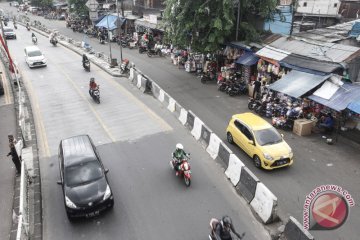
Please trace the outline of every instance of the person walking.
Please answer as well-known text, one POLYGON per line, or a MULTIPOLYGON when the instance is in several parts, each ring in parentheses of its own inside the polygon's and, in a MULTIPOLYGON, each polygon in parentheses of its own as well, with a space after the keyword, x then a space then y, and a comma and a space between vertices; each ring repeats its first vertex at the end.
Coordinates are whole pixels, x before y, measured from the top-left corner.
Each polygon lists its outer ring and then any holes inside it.
POLYGON ((8 135, 10 151, 7 155, 8 156, 10 156, 11 154, 12 160, 13 162, 17 171, 16 176, 19 176, 21 172, 21 162, 19 157, 16 151, 15 145, 16 141, 13 136, 14 135, 8 135))
POLYGON ((254 85, 253 98, 257 97, 257 94, 261 92, 260 91, 261 83, 259 79, 257 78, 254 83, 254 85))

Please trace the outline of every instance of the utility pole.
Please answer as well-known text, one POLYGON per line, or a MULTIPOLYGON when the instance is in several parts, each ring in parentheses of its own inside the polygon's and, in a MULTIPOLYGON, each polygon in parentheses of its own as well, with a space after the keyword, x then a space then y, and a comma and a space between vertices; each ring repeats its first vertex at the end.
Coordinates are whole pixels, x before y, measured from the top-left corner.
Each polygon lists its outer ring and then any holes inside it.
POLYGON ((292 12, 291 13, 292 16, 290 30, 290 34, 289 32, 290 37, 292 36, 294 24, 295 10, 297 6, 297 0, 292 0, 290 9, 291 9, 292 12))
POLYGON ((236 41, 238 41, 238 36, 240 21, 240 10, 241 0, 238 0, 238 4, 237 15, 237 19, 236 34, 236 41))
POLYGON ((108 30, 107 28, 108 34, 108 38, 110 57, 110 64, 111 68, 113 66, 112 61, 112 53, 110 37, 109 21, 109 10, 106 17, 107 17, 107 26, 108 30))
MULTIPOLYGON (((121 26, 119 24, 120 19, 119 15, 118 0, 116 0, 117 18, 118 16, 117 24, 118 36, 120 43, 120 59, 122 63, 123 60, 122 52, 121 35, 121 26)), ((120 0, 121 2, 122 13, 122 17, 124 17, 123 8, 122 9, 123 5, 123 1, 121 0, 120 0)), ((121 64, 118 65, 121 66, 121 64)))

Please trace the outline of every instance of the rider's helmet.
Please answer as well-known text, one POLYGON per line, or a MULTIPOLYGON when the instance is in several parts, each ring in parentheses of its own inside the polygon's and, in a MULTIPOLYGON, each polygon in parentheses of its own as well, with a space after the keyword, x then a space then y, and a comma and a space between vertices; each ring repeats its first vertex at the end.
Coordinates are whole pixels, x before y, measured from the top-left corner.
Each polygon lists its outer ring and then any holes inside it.
POLYGON ((91 78, 90 79, 91 84, 92 83, 95 82, 95 78, 93 77, 91 78))
POLYGON ((230 217, 228 216, 224 216, 222 219, 223 225, 228 228, 230 228, 230 227, 232 223, 232 221, 230 217))
POLYGON ((182 144, 181 143, 177 143, 179 144, 176 144, 176 150, 183 150, 184 148, 182 144))

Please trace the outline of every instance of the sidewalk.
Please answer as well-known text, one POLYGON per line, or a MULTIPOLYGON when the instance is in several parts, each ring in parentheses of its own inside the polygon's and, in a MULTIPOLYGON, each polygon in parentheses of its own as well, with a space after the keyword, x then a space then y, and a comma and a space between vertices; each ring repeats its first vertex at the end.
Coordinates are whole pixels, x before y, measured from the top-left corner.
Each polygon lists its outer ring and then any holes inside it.
MULTIPOLYGON (((16 171, 13 163, 11 157, 7 157, 9 150, 8 134, 12 134, 17 137, 16 115, 14 103, 11 95, 11 103, 6 104, 5 98, 9 98, 11 90, 10 83, 6 78, 6 74, 3 72, 2 76, 3 78, 4 87, 10 88, 9 91, 5 91, 5 95, 0 96, 1 105, 0 106, 0 184, 0 196, 1 194, 0 214, 3 220, 0 226, 0 239, 9 239, 10 237, 12 222, 12 215, 14 191, 16 183, 20 180, 14 176, 16 171)), ((0 60, 0 71, 3 71, 4 67, 0 60)))

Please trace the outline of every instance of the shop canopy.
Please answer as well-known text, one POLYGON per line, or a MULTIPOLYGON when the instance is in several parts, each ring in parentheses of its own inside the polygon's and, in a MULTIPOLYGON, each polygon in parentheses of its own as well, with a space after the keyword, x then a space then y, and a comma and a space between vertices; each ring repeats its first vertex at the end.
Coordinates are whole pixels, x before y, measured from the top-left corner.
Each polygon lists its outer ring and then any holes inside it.
POLYGON ((358 97, 358 98, 352 101, 352 102, 346 107, 352 111, 357 113, 360 114, 360 97, 358 97))
POLYGON ((269 86, 270 89, 275 91, 280 92, 292 97, 298 98, 305 94, 319 85, 331 76, 329 75, 323 76, 311 74, 294 70, 293 70, 287 74, 277 81, 269 86))
POLYGON ((275 60, 276 61, 280 61, 282 60, 289 55, 290 55, 290 53, 283 50, 272 47, 267 45, 268 46, 266 46, 258 51, 256 54, 257 55, 262 58, 275 60))
POLYGON ((353 37, 357 38, 360 34, 360 22, 355 22, 355 23, 352 27, 351 31, 349 33, 349 37, 353 37))
POLYGON ((118 24, 119 24, 120 27, 126 20, 125 18, 118 18, 117 16, 111 15, 107 15, 102 18, 95 26, 98 27, 102 27, 107 29, 111 31, 112 30, 116 29, 118 24))
POLYGON ((239 64, 247 66, 251 66, 256 64, 258 62, 259 58, 254 53, 247 51, 245 51, 243 55, 236 60, 236 63, 239 64))
POLYGON ((280 61, 280 65, 294 70, 298 70, 304 72, 306 72, 318 75, 327 75, 336 71, 343 68, 339 63, 336 63, 321 61, 308 57, 292 54, 290 54, 280 61))
POLYGON ((247 51, 251 51, 251 47, 241 42, 229 42, 227 43, 226 44, 226 45, 233 48, 242 49, 247 51))
POLYGON ((309 96, 309 100, 310 99, 321 104, 337 111, 341 111, 348 107, 349 103, 355 102, 354 105, 354 109, 357 110, 356 106, 356 101, 353 100, 356 99, 360 99, 360 85, 351 84, 347 83, 344 83, 329 100, 313 95, 309 96))

